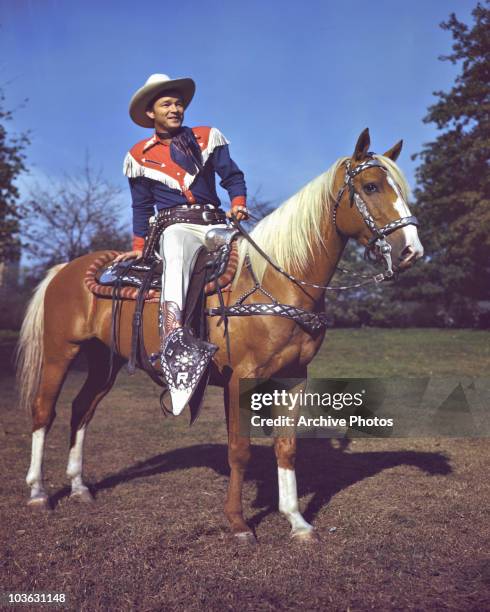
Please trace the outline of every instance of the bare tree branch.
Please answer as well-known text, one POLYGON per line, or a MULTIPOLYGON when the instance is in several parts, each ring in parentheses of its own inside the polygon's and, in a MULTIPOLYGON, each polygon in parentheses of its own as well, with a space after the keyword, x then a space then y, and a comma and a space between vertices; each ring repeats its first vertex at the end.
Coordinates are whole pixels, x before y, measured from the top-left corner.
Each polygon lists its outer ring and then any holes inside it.
POLYGON ((60 181, 52 183, 51 187, 36 185, 30 190, 30 197, 22 206, 24 218, 21 225, 21 234, 23 241, 23 247, 28 256, 43 267, 78 257, 92 250, 106 249, 129 249, 131 239, 128 227, 119 220, 121 207, 121 189, 111 184, 104 178, 101 170, 95 171, 91 165, 88 154, 86 154, 84 165, 80 173, 76 175, 64 175, 60 181))

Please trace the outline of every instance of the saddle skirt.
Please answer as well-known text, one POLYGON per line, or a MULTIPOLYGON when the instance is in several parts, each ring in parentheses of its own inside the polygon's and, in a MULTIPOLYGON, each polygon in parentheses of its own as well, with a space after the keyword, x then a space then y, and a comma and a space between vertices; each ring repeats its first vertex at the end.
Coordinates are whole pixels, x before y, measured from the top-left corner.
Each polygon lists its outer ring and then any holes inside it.
MULTIPOLYGON (((161 284, 163 266, 162 262, 136 260, 112 263, 118 253, 114 251, 108 251, 101 254, 91 265, 85 273, 85 285, 95 296, 111 298, 116 292, 119 298, 127 300, 136 300, 142 282, 153 267, 152 275, 145 298, 146 302, 160 302, 161 284)), ((231 285, 237 270, 239 255, 235 232, 229 232, 225 240, 206 240, 206 247, 202 247, 198 253, 192 274, 202 275, 204 268, 206 281, 204 291, 207 296, 217 292, 218 288, 225 292, 231 290, 231 285), (216 246, 216 242, 222 242, 215 249, 208 250, 216 246)))

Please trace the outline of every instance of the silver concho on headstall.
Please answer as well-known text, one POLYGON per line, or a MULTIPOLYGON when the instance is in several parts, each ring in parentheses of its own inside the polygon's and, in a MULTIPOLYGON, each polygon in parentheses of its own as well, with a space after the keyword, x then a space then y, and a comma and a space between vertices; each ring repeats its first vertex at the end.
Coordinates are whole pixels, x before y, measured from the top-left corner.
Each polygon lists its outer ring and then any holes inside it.
POLYGON ((172 413, 178 416, 189 402, 201 379, 209 366, 213 356, 219 348, 214 344, 195 338, 186 327, 174 330, 164 339, 161 356, 161 362, 163 375, 172 399, 172 413))

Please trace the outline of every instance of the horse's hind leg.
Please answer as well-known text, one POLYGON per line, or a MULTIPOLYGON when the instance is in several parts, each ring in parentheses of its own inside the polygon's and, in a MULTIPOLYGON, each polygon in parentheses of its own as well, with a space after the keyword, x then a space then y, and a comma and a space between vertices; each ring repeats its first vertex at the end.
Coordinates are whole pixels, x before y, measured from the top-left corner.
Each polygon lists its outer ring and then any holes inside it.
POLYGON ((48 508, 48 496, 44 489, 42 468, 45 438, 54 420, 56 414, 55 410, 56 402, 70 364, 80 349, 75 345, 65 345, 63 349, 59 347, 52 351, 45 352, 39 388, 32 409, 33 424, 31 461, 26 480, 31 489, 29 505, 48 508))
POLYGON ((97 406, 104 396, 109 392, 124 361, 120 356, 115 355, 112 371, 110 365, 110 350, 101 342, 94 339, 83 343, 82 350, 87 357, 88 369, 88 376, 82 388, 73 402, 72 407, 71 430, 70 448, 67 469, 67 474, 71 482, 71 497, 86 502, 93 501, 92 495, 83 481, 82 473, 83 469, 83 446, 86 429, 93 416, 97 406))

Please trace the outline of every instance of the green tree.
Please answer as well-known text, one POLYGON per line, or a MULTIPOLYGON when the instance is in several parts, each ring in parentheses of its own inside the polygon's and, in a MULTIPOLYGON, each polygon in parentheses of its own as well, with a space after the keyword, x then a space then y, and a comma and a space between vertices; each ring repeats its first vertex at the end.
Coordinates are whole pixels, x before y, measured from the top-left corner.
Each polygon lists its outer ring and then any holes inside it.
POLYGON ((4 109, 5 96, 0 89, 0 262, 14 261, 20 257, 20 242, 18 237, 20 216, 17 205, 19 192, 15 183, 20 174, 26 171, 24 150, 29 143, 28 135, 24 134, 13 136, 8 133, 6 125, 12 118, 12 111, 4 109))
POLYGON ((461 65, 461 70, 450 92, 437 91, 438 102, 429 107, 424 122, 435 124, 442 133, 432 142, 426 143, 422 151, 413 157, 422 161, 416 172, 418 186, 414 193, 417 201, 416 212, 421 224, 420 233, 427 255, 427 263, 408 274, 408 295, 435 307, 443 323, 466 326, 478 324, 478 301, 490 301, 490 177, 489 168, 490 138, 490 12, 487 1, 485 5, 478 3, 472 13, 475 22, 470 27, 458 20, 454 13, 440 27, 453 33, 452 53, 439 59, 461 65))

